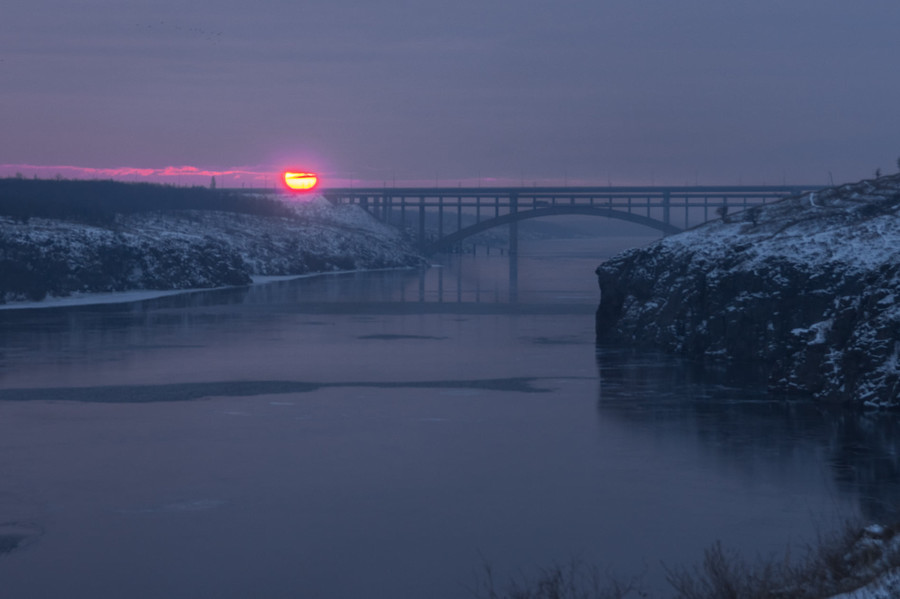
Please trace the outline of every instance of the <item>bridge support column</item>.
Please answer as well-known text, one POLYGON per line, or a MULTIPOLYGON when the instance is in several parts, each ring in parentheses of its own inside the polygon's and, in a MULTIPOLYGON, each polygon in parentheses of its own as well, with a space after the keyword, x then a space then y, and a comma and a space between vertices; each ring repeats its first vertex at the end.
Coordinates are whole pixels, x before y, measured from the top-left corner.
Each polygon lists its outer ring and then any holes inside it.
POLYGON ((663 195, 663 222, 668 225, 671 224, 670 208, 671 194, 670 189, 665 189, 663 195))
POLYGON ((509 229, 509 299, 510 303, 517 303, 518 299, 518 220, 516 217, 518 213, 518 193, 512 192, 510 195, 510 213, 513 217, 510 222, 509 229))
POLYGON ((518 221, 515 217, 518 211, 518 194, 514 192, 510 194, 510 213, 513 217, 509 225, 509 252, 511 257, 517 255, 518 251, 518 221))
POLYGON ((509 264, 509 299, 510 303, 517 303, 518 297, 518 258, 517 254, 513 254, 511 253, 508 258, 509 264))
POLYGON ((418 227, 418 243, 420 247, 425 247, 425 205, 424 198, 419 198, 418 227))

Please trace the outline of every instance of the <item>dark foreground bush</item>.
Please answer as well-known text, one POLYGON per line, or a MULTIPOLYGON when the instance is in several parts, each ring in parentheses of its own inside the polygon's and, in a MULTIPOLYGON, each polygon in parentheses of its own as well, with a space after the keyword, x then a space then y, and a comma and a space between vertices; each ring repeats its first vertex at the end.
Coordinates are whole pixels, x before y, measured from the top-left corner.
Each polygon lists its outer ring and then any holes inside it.
POLYGON ((805 547, 799 559, 792 557, 788 550, 783 557, 749 562, 735 551, 725 551, 718 542, 706 551, 701 565, 691 569, 667 570, 667 579, 679 599, 819 599, 858 589, 871 583, 900 564, 900 552, 895 541, 896 530, 875 525, 861 529, 848 523, 835 532, 818 538, 816 543, 805 547))
MULTIPOLYGON (((847 522, 834 533, 819 536, 816 542, 807 546, 795 558, 788 549, 783 556, 748 561, 737 552, 724 549, 718 542, 705 551, 702 562, 694 567, 666 568, 666 578, 674 593, 664 595, 676 599, 821 599, 852 591, 868 585, 900 566, 900 539, 898 529, 874 525, 864 528, 847 522)), ((597 569, 577 561, 565 567, 556 566, 543 570, 536 579, 510 582, 501 588, 496 584, 490 567, 486 566, 477 588, 471 593, 478 599, 623 599, 627 597, 647 597, 635 579, 623 584, 608 576, 600 576, 597 569)))
POLYGON ((624 599, 628 597, 647 597, 637 586, 637 579, 624 583, 613 578, 607 574, 601 574, 600 569, 578 560, 573 560, 564 566, 557 565, 541 570, 537 578, 510 581, 503 589, 497 587, 491 565, 485 565, 477 587, 472 594, 478 599, 624 599))

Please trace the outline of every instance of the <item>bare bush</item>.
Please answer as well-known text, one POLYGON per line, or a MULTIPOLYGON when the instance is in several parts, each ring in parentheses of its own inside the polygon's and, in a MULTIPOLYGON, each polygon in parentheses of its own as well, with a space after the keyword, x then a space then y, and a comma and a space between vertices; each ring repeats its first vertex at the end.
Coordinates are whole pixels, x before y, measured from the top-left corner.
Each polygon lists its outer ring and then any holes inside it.
POLYGON ((819 533, 815 542, 807 546, 801 558, 793 559, 788 549, 783 558, 772 558, 749 563, 736 552, 724 550, 718 542, 705 552, 702 564, 693 568, 667 569, 667 580, 676 592, 676 599, 814 599, 851 591, 871 583, 886 572, 900 565, 900 553, 891 541, 895 534, 895 530, 876 526, 864 528, 848 520, 833 532, 826 534, 819 533))
MULTIPOLYGON (((673 599, 818 599, 856 590, 876 581, 888 572, 900 568, 900 529, 875 525, 863 526, 856 520, 847 520, 826 533, 819 532, 815 540, 806 546, 794 557, 789 547, 783 555, 747 561, 737 551, 724 549, 719 541, 705 551, 702 562, 692 567, 665 568, 666 579, 675 594, 673 599)), ((566 565, 557 565, 544 569, 533 579, 523 576, 501 587, 497 585, 492 568, 487 563, 472 594, 477 599, 620 599, 649 596, 638 587, 638 578, 623 582, 579 560, 574 560, 566 565)))
POLYGON ((755 564, 748 564, 737 552, 724 550, 719 541, 705 551, 702 564, 691 569, 667 569, 667 580, 676 592, 679 599, 758 599, 774 597, 781 597, 783 570, 773 562, 761 561, 755 564))
POLYGON ((624 582, 602 573, 596 566, 589 565, 580 560, 573 560, 565 565, 555 565, 541 570, 539 575, 533 580, 523 576, 518 580, 512 580, 502 589, 498 588, 491 565, 485 564, 476 589, 472 593, 476 599, 624 599, 628 597, 648 597, 639 587, 637 578, 624 582))

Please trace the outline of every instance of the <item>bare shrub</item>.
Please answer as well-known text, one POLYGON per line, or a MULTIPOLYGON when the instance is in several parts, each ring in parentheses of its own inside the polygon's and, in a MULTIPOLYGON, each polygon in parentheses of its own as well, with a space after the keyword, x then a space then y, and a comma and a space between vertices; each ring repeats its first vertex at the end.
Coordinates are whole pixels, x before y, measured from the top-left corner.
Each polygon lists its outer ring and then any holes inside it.
POLYGON ((539 575, 533 580, 523 576, 518 580, 510 580, 504 589, 500 589, 494 579, 493 569, 489 564, 485 564, 477 586, 472 593, 476 599, 624 599, 628 597, 648 597, 638 588, 638 578, 623 582, 601 572, 597 567, 589 565, 580 560, 573 560, 565 565, 555 565, 541 570, 539 575))
MULTIPOLYGON (((886 573, 900 566, 900 532, 897 528, 872 525, 864 527, 856 520, 846 520, 826 533, 819 532, 814 541, 803 547, 798 556, 792 555, 790 546, 783 555, 747 561, 737 551, 724 549, 719 541, 705 551, 702 562, 692 567, 669 568, 664 565, 667 581, 675 593, 674 599, 817 599, 856 590, 877 580, 886 573)), ((472 594, 477 599, 620 599, 649 596, 637 586, 638 578, 623 583, 578 559, 564 565, 556 565, 542 570, 533 580, 523 576, 501 588, 497 585, 492 568, 487 563, 472 594)))
POLYGON ((724 550, 719 541, 705 551, 702 564, 691 569, 683 569, 671 570, 667 568, 667 580, 676 592, 679 599, 755 599, 781 597, 780 591, 783 587, 782 580, 782 568, 771 561, 761 561, 755 564, 748 564, 737 552, 724 550))
POLYGON ((800 558, 794 560, 788 548, 783 558, 761 559, 751 565, 735 551, 725 551, 718 542, 705 552, 702 564, 693 568, 667 569, 667 580, 676 592, 676 599, 811 599, 829 596, 854 590, 870 583, 889 570, 900 565, 900 553, 891 541, 896 531, 878 526, 863 528, 853 521, 846 521, 833 532, 825 534, 819 533, 815 542, 808 545, 800 558))

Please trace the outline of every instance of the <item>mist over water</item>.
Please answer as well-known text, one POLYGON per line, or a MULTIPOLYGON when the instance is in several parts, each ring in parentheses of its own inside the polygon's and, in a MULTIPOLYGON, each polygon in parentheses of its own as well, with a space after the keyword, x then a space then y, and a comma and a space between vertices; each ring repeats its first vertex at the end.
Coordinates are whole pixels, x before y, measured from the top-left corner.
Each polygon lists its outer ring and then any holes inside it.
POLYGON ((0 312, 0 594, 12 597, 436 597, 469 597, 483 563, 491 562, 500 579, 578 557, 626 577, 643 573, 649 590, 665 588, 660 565, 694 564, 713 541, 763 556, 810 539, 839 516, 890 517, 898 495, 897 432, 891 418, 836 413, 808 403, 766 396, 752 377, 595 343, 593 319, 599 296, 593 270, 602 258, 635 240, 522 241, 516 269, 497 251, 442 257, 435 268, 323 276, 235 289, 181 295, 130 304, 0 312))

